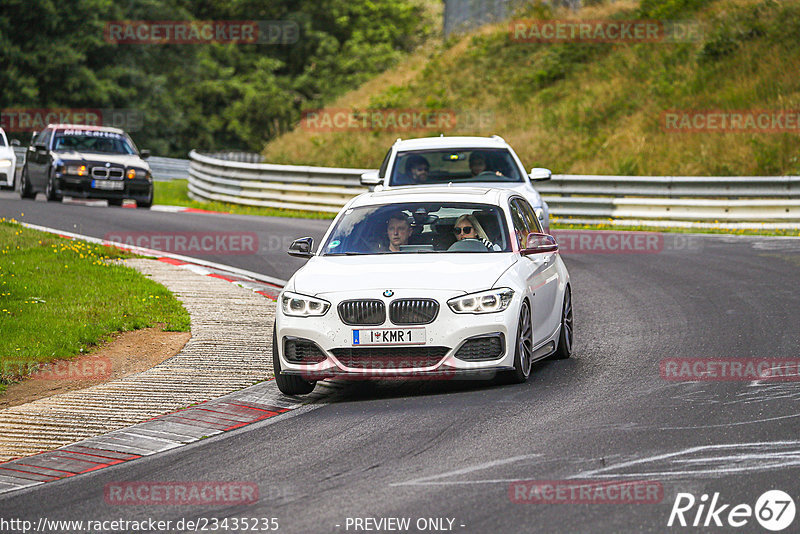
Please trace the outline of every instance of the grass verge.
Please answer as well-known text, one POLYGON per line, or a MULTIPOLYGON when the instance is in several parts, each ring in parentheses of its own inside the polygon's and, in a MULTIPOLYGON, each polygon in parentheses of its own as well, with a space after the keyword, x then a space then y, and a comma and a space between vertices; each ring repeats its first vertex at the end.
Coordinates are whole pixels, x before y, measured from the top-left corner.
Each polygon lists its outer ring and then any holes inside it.
POLYGON ((66 359, 91 350, 92 346, 109 339, 111 333, 139 329, 163 323, 167 331, 189 331, 190 317, 179 301, 164 287, 132 269, 106 260, 129 258, 133 255, 117 249, 64 238, 22 227, 16 221, 3 218, 0 222, 0 330, 0 393, 6 385, 27 375, 41 364, 58 359, 66 359))
POLYGON ((154 192, 154 204, 182 206, 204 210, 247 215, 316 219, 333 219, 334 213, 295 210, 264 207, 249 206, 220 202, 202 202, 191 199, 188 195, 188 180, 157 181, 154 192))

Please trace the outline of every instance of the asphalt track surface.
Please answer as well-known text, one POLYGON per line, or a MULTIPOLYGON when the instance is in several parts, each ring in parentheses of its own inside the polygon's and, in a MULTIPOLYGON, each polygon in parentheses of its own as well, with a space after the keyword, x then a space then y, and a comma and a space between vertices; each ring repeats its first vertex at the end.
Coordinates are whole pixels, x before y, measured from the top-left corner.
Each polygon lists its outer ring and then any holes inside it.
MULTIPOLYGON (((500 386, 484 381, 391 381, 349 384, 323 401, 283 417, 259 423, 168 452, 0 497, 0 517, 33 520, 172 520, 206 518, 278 518, 279 532, 391 532, 387 529, 355 529, 355 518, 410 518, 411 532, 448 530, 416 528, 419 518, 449 518, 454 532, 768 532, 751 515, 742 529, 728 526, 728 513, 738 503, 754 507, 762 492, 779 488, 800 504, 800 381, 675 381, 662 378, 660 362, 668 358, 798 358, 800 350, 800 239, 696 237, 691 248, 672 240, 664 249, 641 254, 564 254, 573 284, 577 335, 574 358, 536 364, 530 380, 522 385, 500 386), (123 481, 236 481, 257 483, 260 497, 256 504, 208 506, 117 506, 104 501, 104 486, 123 481), (664 493, 657 504, 512 502, 508 488, 519 480, 556 481, 566 480, 649 481, 659 483, 664 493), (684 514, 691 526, 703 494, 729 505, 719 516, 723 527, 666 526, 678 492, 692 494, 699 502, 684 514)), ((325 223, 231 216, 191 215, 0 200, 0 216, 16 216, 24 205, 25 221, 101 237, 108 229, 138 231, 193 231, 233 229, 294 237, 323 231, 325 223)), ((256 257, 237 256, 214 260, 286 279, 295 266, 277 253, 256 257)), ((799 514, 784 532, 800 532, 799 514)))

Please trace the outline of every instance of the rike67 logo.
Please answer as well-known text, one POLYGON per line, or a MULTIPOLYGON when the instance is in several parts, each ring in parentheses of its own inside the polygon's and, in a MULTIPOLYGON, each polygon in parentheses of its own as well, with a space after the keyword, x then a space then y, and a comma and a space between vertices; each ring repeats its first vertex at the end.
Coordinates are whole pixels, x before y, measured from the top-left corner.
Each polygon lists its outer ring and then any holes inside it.
POLYGON ((709 495, 704 494, 698 499, 690 493, 677 493, 668 521, 666 526, 721 527, 725 526, 739 528, 748 524, 754 517, 761 526, 770 531, 776 532, 784 530, 793 523, 796 512, 795 502, 789 494, 780 490, 768 490, 757 499, 754 507, 744 503, 733 505, 721 502, 720 493, 715 492, 709 501, 709 495))

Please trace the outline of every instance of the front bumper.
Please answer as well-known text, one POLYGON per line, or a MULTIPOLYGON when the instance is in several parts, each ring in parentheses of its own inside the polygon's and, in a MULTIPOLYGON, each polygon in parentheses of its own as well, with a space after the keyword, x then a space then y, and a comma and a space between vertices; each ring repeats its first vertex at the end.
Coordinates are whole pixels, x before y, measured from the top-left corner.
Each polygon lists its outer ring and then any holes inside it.
POLYGON ((447 300, 464 292, 419 290, 398 290, 391 298, 377 297, 384 302, 387 312, 392 301, 396 299, 417 298, 435 299, 439 304, 439 311, 432 323, 421 325, 396 325, 387 317, 382 325, 346 325, 339 316, 338 306, 343 300, 374 299, 379 292, 372 290, 367 292, 317 296, 331 303, 330 308, 323 317, 294 317, 283 314, 279 304, 276 316, 276 335, 282 373, 301 375, 310 381, 331 377, 342 377, 367 379, 401 376, 446 378, 469 374, 481 375, 500 370, 512 369, 520 298, 516 294, 506 311, 484 314, 455 314, 447 304, 447 300), (366 346, 353 344, 353 330, 384 329, 425 328, 425 344, 386 344, 366 346), (323 361, 297 363, 297 340, 314 353, 323 361), (292 351, 293 362, 286 358, 286 348, 292 351))
POLYGON ((122 189, 110 190, 91 187, 94 178, 65 175, 56 175, 54 181, 57 194, 64 196, 84 198, 113 199, 132 199, 140 201, 149 201, 152 197, 153 184, 145 178, 123 179, 118 181, 123 183, 122 189))

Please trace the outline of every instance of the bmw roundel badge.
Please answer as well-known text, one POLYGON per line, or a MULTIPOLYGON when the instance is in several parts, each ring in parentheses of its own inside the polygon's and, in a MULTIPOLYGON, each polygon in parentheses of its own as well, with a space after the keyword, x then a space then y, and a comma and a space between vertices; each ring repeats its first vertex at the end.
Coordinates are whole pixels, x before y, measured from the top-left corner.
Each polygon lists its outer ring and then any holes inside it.
POLYGON ((383 296, 388 297, 392 297, 394 294, 395 293, 391 290, 386 290, 383 292, 383 296))

